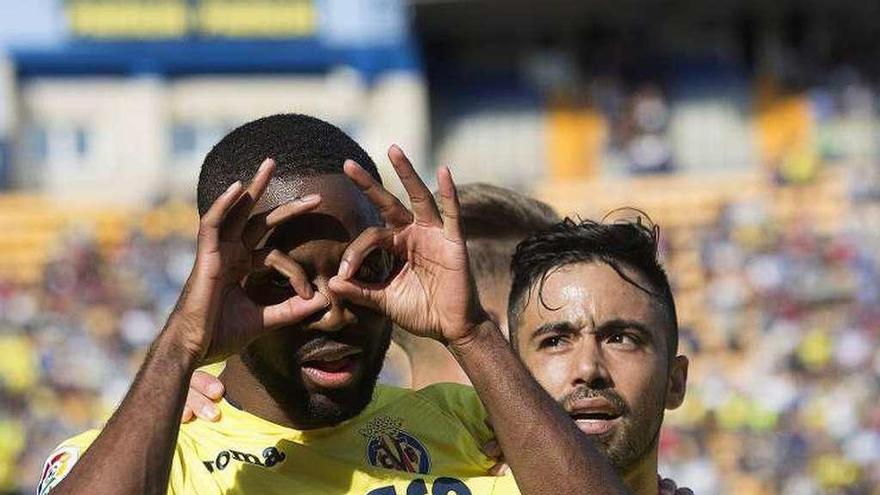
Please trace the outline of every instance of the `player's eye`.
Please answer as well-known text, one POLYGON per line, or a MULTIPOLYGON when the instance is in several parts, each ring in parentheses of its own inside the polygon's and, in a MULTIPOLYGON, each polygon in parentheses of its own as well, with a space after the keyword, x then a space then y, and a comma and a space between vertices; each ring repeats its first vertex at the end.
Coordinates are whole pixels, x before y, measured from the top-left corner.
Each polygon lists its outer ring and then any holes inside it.
POLYGON ((391 256, 384 250, 380 249, 376 249, 364 259, 354 277, 361 282, 372 283, 380 283, 385 281, 390 274, 392 266, 391 256))
POLYGON ((640 344, 638 338, 633 335, 626 333, 621 332, 610 335, 606 341, 610 344, 629 347, 636 347, 640 344))
POLYGON ((282 289, 287 289, 291 288, 289 278, 279 272, 273 270, 272 274, 269 277, 268 281, 271 286, 275 288, 282 289))
POLYGON ((552 336, 544 339, 540 341, 539 346, 540 349, 553 348, 560 347, 563 343, 563 336, 552 336))

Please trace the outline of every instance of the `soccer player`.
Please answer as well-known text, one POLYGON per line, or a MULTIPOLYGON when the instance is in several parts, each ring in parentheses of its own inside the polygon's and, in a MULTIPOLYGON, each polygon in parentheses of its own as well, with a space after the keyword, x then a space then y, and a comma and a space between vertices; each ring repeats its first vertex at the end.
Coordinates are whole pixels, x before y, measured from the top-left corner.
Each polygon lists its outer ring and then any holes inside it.
MULTIPOLYGON (((658 260, 658 231, 643 224, 641 220, 615 223, 566 220, 550 229, 527 238, 517 249, 512 262, 513 282, 509 298, 508 318, 511 344, 543 388, 554 397, 582 431, 599 441, 602 449, 633 493, 652 493, 657 484, 658 438, 665 410, 678 408, 684 399, 689 359, 677 354, 678 332, 675 305, 667 277, 658 260)), ((688 488, 677 493, 691 493, 688 488)))
MULTIPOLYGON (((664 410, 652 403, 649 411, 639 400, 642 390, 658 394, 656 376, 666 376, 670 391, 664 405, 674 409, 683 399, 688 359, 676 355, 677 333, 674 304, 666 277, 656 258, 656 234, 639 224, 601 224, 587 221, 578 226, 570 221, 554 225, 549 207, 512 191, 485 185, 463 185, 461 189, 461 217, 471 256, 470 261, 484 305, 507 313, 507 296, 510 292, 510 263, 514 248, 505 245, 507 236, 488 234, 495 229, 480 226, 495 219, 510 219, 509 226, 535 225, 531 232, 548 230, 525 241, 513 266, 513 274, 520 282, 510 300, 516 308, 510 319, 518 324, 512 342, 531 371, 573 416, 580 426, 589 424, 587 418, 571 407, 578 394, 614 396, 616 405, 640 412, 637 417, 618 420, 622 428, 613 435, 607 432, 597 436, 629 487, 636 493, 651 493, 650 476, 657 468, 656 435, 664 410), (561 276, 564 283, 579 282, 569 278, 569 265, 588 263, 603 276, 588 292, 577 286, 564 290, 576 290, 615 312, 604 314, 606 320, 634 321, 644 328, 651 328, 665 340, 665 354, 672 359, 666 368, 663 361, 643 359, 645 353, 618 354, 618 360, 631 358, 638 361, 627 367, 597 364, 599 353, 572 352, 551 353, 554 344, 561 349, 566 342, 563 337, 544 343, 542 348, 520 344, 525 315, 543 317, 563 314, 564 306, 550 312, 537 302, 537 296, 527 284, 530 278, 535 286, 542 276, 553 272, 554 281, 561 276), (608 284, 603 269, 616 266, 634 280, 643 277, 657 287, 650 292, 633 291, 626 278, 612 277, 608 284), (614 373, 605 381, 593 380, 592 385, 600 388, 592 392, 582 384, 584 371, 614 373), (622 454, 633 438, 651 438, 648 447, 622 454), (657 314, 633 313, 629 307, 647 308, 657 314), (533 299, 530 304, 522 304, 527 291, 533 299), (617 391, 616 382, 625 387, 617 391), (654 421, 643 421, 647 415, 654 421), (501 244, 492 246, 493 239, 501 244)), ((414 367, 428 363, 446 366, 446 349, 431 347, 425 339, 409 336, 404 347, 409 353, 413 346, 419 346, 414 367)), ((217 400, 222 396, 222 386, 208 375, 197 373, 193 388, 193 407, 213 405, 205 393, 207 384, 218 387, 217 400)), ((692 492, 686 488, 678 488, 672 479, 659 480, 660 493, 685 495, 692 492)), ((610 339, 632 342, 634 336, 609 334, 610 339)), ((608 356, 619 347, 609 346, 608 356)), ((496 456, 501 452, 489 446, 496 456)), ((530 232, 522 231, 521 238, 530 232)), ((651 354, 657 357, 656 347, 651 354)))
POLYGON ((388 155, 413 204, 410 211, 382 187, 374 164, 358 145, 338 129, 315 118, 283 114, 250 122, 228 134, 207 156, 201 171, 198 193, 200 220, 196 261, 176 307, 151 349, 123 402, 104 427, 64 442, 48 459, 39 491, 58 493, 342 493, 382 495, 398 493, 625 493, 625 488, 606 459, 530 375, 478 301, 459 222, 458 198, 448 168, 438 172, 443 214, 403 153, 393 146, 388 155), (480 400, 465 386, 436 386, 414 392, 373 386, 390 338, 391 322, 417 335, 445 342, 468 375, 480 400), (219 423, 197 421, 179 427, 184 398, 194 368, 223 358, 227 364, 220 377, 226 391, 219 423), (485 406, 515 478, 481 476, 493 462, 478 450, 490 436, 478 401, 485 406))

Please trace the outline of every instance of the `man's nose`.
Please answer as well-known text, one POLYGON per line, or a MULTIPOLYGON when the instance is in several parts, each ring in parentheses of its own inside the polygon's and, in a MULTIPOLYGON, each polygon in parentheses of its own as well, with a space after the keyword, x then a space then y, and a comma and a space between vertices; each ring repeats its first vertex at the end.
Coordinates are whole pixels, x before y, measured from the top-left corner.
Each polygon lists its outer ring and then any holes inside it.
POLYGON ((606 365, 601 346, 595 339, 585 338, 581 340, 578 351, 578 355, 574 362, 575 369, 573 385, 585 385, 590 388, 595 390, 613 387, 613 381, 606 365))
POLYGON ((319 292, 329 300, 330 304, 319 317, 307 325, 307 329, 328 332, 333 332, 338 331, 351 324, 357 323, 357 317, 349 308, 346 300, 339 297, 329 289, 328 283, 329 277, 318 277, 313 282, 316 288, 316 292, 319 292))

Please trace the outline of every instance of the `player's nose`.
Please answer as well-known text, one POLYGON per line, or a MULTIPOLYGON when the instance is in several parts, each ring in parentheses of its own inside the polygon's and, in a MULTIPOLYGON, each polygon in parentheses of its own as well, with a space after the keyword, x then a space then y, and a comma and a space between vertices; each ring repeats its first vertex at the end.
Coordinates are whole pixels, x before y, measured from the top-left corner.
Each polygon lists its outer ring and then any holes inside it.
POLYGON ((613 386, 613 382, 604 358, 601 346, 593 339, 582 339, 574 354, 572 362, 572 385, 586 385, 593 389, 601 389, 613 386))
POLYGON ((313 282, 317 292, 319 292, 323 295, 330 301, 330 305, 326 308, 321 316, 305 327, 308 329, 329 332, 334 332, 352 324, 357 323, 357 317, 348 307, 345 300, 337 295, 329 289, 328 283, 329 277, 318 276, 313 282))

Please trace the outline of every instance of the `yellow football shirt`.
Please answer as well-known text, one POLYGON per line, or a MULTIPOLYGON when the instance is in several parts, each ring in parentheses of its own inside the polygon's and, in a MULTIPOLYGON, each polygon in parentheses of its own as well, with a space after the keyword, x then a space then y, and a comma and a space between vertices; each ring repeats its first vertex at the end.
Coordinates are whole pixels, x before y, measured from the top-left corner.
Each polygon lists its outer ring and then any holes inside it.
MULTIPOLYGON (((333 427, 304 431, 279 426, 236 408, 225 401, 220 402, 221 419, 215 423, 197 420, 181 426, 170 476, 169 493, 232 494, 242 493, 259 494, 417 495, 512 494, 519 493, 512 476, 495 477, 485 474, 494 461, 481 454, 480 447, 493 436, 485 422, 485 411, 472 388, 453 384, 438 384, 416 391, 378 385, 370 404, 360 415, 333 427)), ((44 468, 38 493, 43 495, 60 482, 100 432, 92 430, 62 443, 50 456, 44 468)))

